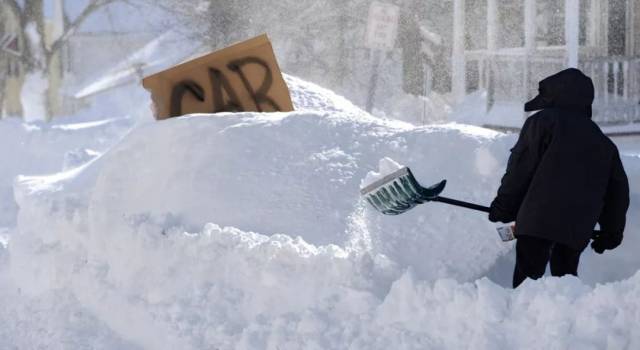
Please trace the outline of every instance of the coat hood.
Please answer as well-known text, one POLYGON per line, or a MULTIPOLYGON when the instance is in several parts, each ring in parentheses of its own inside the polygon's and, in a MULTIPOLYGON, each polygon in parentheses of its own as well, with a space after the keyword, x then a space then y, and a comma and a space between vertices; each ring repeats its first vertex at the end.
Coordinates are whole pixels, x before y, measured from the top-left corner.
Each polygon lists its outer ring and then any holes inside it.
POLYGON ((592 113, 591 105, 594 99, 594 86, 592 80, 578 69, 573 68, 569 68, 548 77, 539 82, 539 94, 524 105, 524 110, 528 112, 554 107, 564 108, 581 112, 591 119, 592 113))

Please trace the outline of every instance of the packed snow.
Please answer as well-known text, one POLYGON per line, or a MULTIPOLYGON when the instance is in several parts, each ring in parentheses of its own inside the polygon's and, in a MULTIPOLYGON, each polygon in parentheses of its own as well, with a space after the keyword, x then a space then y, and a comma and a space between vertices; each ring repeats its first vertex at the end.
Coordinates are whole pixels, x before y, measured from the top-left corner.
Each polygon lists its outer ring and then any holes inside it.
POLYGON ((382 179, 386 176, 391 174, 396 171, 402 168, 402 165, 401 165, 392 159, 388 157, 384 157, 379 161, 378 166, 378 171, 371 171, 366 174, 365 178, 361 181, 360 188, 365 188, 373 183, 382 179))
POLYGON ((157 122, 135 122, 126 118, 86 124, 29 124, 0 120, 3 158, 9 160, 2 173, 2 227, 0 231, 0 348, 182 349, 227 348, 246 349, 502 349, 527 348, 634 349, 640 347, 640 268, 638 220, 634 215, 640 202, 640 156, 622 152, 633 193, 626 238, 621 248, 598 257, 588 249, 582 256, 580 277, 550 278, 526 282, 515 291, 508 288, 513 266, 513 242, 503 244, 485 214, 439 203, 427 203, 397 217, 380 215, 360 198, 359 187, 369 172, 386 172, 400 164, 409 166, 422 184, 448 179, 445 196, 485 204, 493 198, 516 136, 461 124, 446 124, 417 127, 404 122, 373 117, 329 91, 290 76, 287 80, 297 111, 288 113, 228 113, 188 116, 157 122))

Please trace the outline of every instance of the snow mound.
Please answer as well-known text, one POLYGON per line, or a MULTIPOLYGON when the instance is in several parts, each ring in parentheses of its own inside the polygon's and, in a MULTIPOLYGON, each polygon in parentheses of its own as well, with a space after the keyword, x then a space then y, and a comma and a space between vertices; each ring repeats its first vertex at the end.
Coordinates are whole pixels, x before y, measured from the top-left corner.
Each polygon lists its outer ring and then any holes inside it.
POLYGON ((526 282, 514 293, 483 278, 472 283, 460 283, 450 279, 427 281, 417 278, 412 270, 400 273, 384 260, 377 260, 369 254, 355 255, 335 245, 318 246, 284 235, 267 236, 209 224, 201 232, 189 233, 174 231, 158 236, 157 232, 141 229, 124 244, 119 258, 125 260, 127 280, 112 281, 109 277, 112 266, 101 264, 89 257, 71 254, 54 244, 39 245, 49 249, 36 255, 38 268, 50 270, 45 274, 32 275, 26 270, 17 275, 23 289, 22 305, 9 304, 0 314, 12 317, 0 331, 0 343, 13 337, 12 330, 33 338, 15 323, 26 310, 39 306, 45 310, 17 324, 42 327, 42 321, 49 330, 30 342, 20 338, 17 344, 74 344, 96 348, 200 349, 210 347, 248 349, 340 349, 345 348, 364 349, 467 348, 494 349, 567 347, 596 348, 637 348, 640 337, 633 327, 640 321, 637 296, 640 291, 640 273, 623 282, 590 288, 574 277, 526 282), (56 276, 55 284, 33 296, 29 284, 48 276, 56 276), (68 264, 70 272, 64 274, 50 267, 54 262, 57 267, 68 264), (42 313, 58 319, 57 323, 47 324, 42 313), (66 321, 67 314, 74 315, 71 322, 66 321), (83 336, 83 330, 97 338, 83 336))
POLYGON ((89 231, 98 250, 110 250, 114 241, 124 240, 141 225, 156 224, 158 232, 167 227, 177 227, 189 231, 196 231, 209 222, 268 235, 281 234, 301 237, 312 244, 367 245, 406 266, 413 266, 423 278, 448 276, 466 280, 477 277, 489 268, 497 258, 509 249, 496 238, 484 214, 436 204, 423 206, 399 218, 384 217, 366 206, 359 193, 359 184, 369 170, 375 168, 381 156, 388 156, 412 167, 414 173, 426 183, 447 177, 452 185, 446 192, 456 197, 487 203, 495 191, 495 180, 489 175, 501 164, 492 157, 498 150, 492 142, 498 135, 481 129, 467 129, 453 125, 412 129, 402 124, 370 118, 363 120, 356 116, 343 113, 294 112, 269 115, 250 113, 178 118, 144 126, 136 130, 101 159, 101 168, 89 201, 88 212, 89 231), (455 163, 442 156, 441 147, 458 149, 455 163), (485 158, 493 159, 495 169, 487 172, 485 158), (469 234, 469 226, 492 234, 469 234))
POLYGON ((289 89, 295 111, 335 112, 340 112, 359 116, 363 118, 371 118, 371 116, 348 100, 330 90, 321 87, 317 85, 287 74, 283 74, 286 83, 289 89))
MULTIPOLYGON (((512 244, 503 244, 485 214, 438 203, 423 204, 400 216, 383 216, 368 206, 359 195, 359 185, 369 172, 379 170, 379 160, 387 157, 408 166, 424 186, 447 178, 445 196, 485 204, 494 197, 514 137, 476 127, 454 124, 420 127, 370 116, 334 94, 288 76, 297 111, 289 113, 248 113, 187 116, 138 126, 108 150, 68 156, 70 167, 50 176, 19 176, 13 192, 18 207, 17 234, 0 240, 0 296, 6 304, 0 311, 0 348, 50 348, 199 349, 203 348, 282 349, 548 348, 553 347, 606 348, 637 348, 640 338, 634 327, 640 320, 640 285, 637 219, 631 216, 627 236, 621 249, 596 257, 589 251, 584 254, 582 278, 598 282, 611 280, 610 269, 620 281, 592 287, 573 277, 526 282, 513 292, 481 277, 513 265, 508 259, 512 244), (610 263, 611 269, 593 267, 610 263)), ((626 155, 624 159, 633 189, 631 214, 639 204, 640 158, 626 155)))
POLYGON ((377 309, 371 338, 378 340, 371 343, 361 342, 360 348, 435 349, 547 349, 551 348, 610 349, 634 349, 640 346, 640 335, 633 326, 639 319, 637 294, 640 290, 640 273, 623 282, 598 286, 591 289, 575 277, 555 278, 545 278, 538 281, 528 280, 515 291, 504 289, 485 279, 463 284, 444 279, 431 283, 419 282, 408 272, 395 282, 388 295, 377 309))
POLYGON ((365 178, 361 181, 360 188, 365 188, 368 186, 390 174, 402 168, 402 166, 390 158, 386 157, 380 160, 378 166, 378 171, 371 171, 366 174, 365 178))
POLYGON ((2 162, 0 169, 0 227, 15 227, 18 208, 13 198, 13 183, 16 176, 26 174, 49 174, 74 168, 96 157, 114 144, 132 127, 133 120, 125 118, 104 120, 97 122, 80 122, 71 118, 56 120, 51 123, 25 123, 18 119, 8 118, 0 121, 0 156, 2 162))

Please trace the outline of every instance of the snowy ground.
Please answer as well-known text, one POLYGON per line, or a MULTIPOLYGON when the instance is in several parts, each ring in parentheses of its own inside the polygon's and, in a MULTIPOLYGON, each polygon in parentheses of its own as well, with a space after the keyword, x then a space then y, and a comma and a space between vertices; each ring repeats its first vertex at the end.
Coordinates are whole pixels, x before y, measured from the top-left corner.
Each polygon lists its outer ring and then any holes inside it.
POLYGON ((514 136, 456 123, 418 127, 402 122, 373 118, 331 92, 288 76, 297 112, 268 114, 250 113, 182 117, 159 122, 135 122, 137 117, 82 124, 26 125, 14 121, 0 120, 1 157, 8 160, 0 173, 0 198, 3 207, 0 226, 0 348, 97 349, 455 349, 464 348, 481 349, 640 349, 640 255, 640 224, 634 215, 640 203, 640 158, 635 140, 627 140, 622 153, 633 191, 627 235, 621 248, 598 257, 589 250, 584 253, 579 278, 529 280, 515 292, 508 287, 513 265, 512 243, 503 244, 485 214, 435 203, 423 205, 399 217, 383 217, 360 200, 359 183, 385 156, 409 166, 424 185, 447 178, 446 196, 486 204, 494 197, 514 136))

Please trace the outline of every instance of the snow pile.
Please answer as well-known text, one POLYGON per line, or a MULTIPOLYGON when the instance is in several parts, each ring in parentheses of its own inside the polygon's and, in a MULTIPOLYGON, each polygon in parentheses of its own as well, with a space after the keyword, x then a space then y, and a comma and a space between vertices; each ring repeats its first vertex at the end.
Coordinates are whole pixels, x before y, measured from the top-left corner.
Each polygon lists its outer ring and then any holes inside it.
POLYGON ((451 184, 446 192, 456 197, 487 203, 495 191, 496 181, 485 171, 483 159, 498 151, 492 141, 498 134, 479 129, 464 129, 455 125, 414 129, 402 124, 339 113, 296 112, 268 115, 249 113, 181 118, 147 125, 136 130, 101 159, 101 167, 88 203, 88 227, 96 249, 115 256, 121 253, 112 243, 124 240, 141 225, 156 225, 159 231, 168 226, 194 232, 209 222, 270 235, 282 233, 293 237, 300 236, 311 244, 372 244, 373 248, 405 266, 414 266, 421 277, 428 278, 449 276, 465 280, 476 278, 509 248, 493 237, 493 229, 484 214, 436 204, 420 208, 399 218, 386 218, 371 210, 360 198, 359 185, 369 169, 375 168, 381 156, 388 156, 404 164, 411 164, 415 175, 426 183, 448 178, 451 184), (442 146, 460 149, 457 162, 450 162, 438 155, 442 146), (476 227, 492 234, 470 234, 468 227, 476 227), (483 184, 485 186, 463 186, 470 183, 483 184), (465 259, 457 255, 464 251, 465 259))
MULTIPOLYGON (((426 203, 398 217, 380 215, 359 197, 359 185, 370 171, 380 171, 379 159, 387 157, 410 167, 422 184, 448 179, 445 196, 485 204, 493 198, 514 137, 475 127, 454 124, 416 128, 406 123, 373 118, 336 95, 294 78, 287 77, 298 112, 265 114, 247 113, 191 116, 138 126, 114 147, 73 163, 78 166, 49 176, 20 176, 14 190, 19 210, 16 233, 0 251, 0 295, 7 305, 0 310, 0 347, 135 348, 170 349, 231 348, 247 349, 520 348, 547 348, 556 344, 586 348, 635 348, 640 340, 633 327, 640 321, 637 296, 640 291, 640 259, 634 256, 639 223, 630 220, 629 239, 619 251, 606 255, 625 281, 592 287, 574 278, 530 280, 514 293, 482 277, 503 267, 513 244, 503 244, 485 214, 438 203, 426 203)), ((631 213, 639 202, 640 158, 624 156, 633 191, 631 213)), ((585 252, 584 267, 603 263, 585 252)), ((591 277, 605 282, 604 269, 591 277)))
POLYGON ((0 227, 14 227, 18 208, 13 198, 13 186, 14 178, 21 174, 49 174, 60 171, 74 168, 94 158, 118 141, 132 126, 133 120, 128 118, 110 119, 94 122, 80 122, 71 118, 56 120, 52 123, 24 123, 17 119, 10 118, 0 121, 0 158, 2 162, 0 169, 0 227))
POLYGON ((379 162, 378 167, 378 171, 371 171, 366 174, 365 178, 361 181, 360 188, 365 188, 368 186, 390 174, 402 168, 402 165, 399 164, 392 159, 387 157, 383 157, 379 162))
MULTIPOLYGON (((198 349, 209 347, 251 349, 347 348, 366 349, 462 348, 501 349, 521 348, 544 349, 552 346, 590 348, 637 348, 640 337, 633 326, 640 321, 637 296, 640 291, 640 274, 624 282, 591 288, 574 278, 551 279, 534 282, 528 281, 514 293, 485 279, 462 284, 448 278, 431 282, 418 279, 411 270, 398 276, 368 255, 357 257, 336 246, 314 246, 284 235, 265 236, 210 224, 197 234, 169 233, 159 241, 156 233, 143 232, 132 238, 127 246, 139 246, 135 251, 124 249, 120 257, 127 260, 132 274, 125 284, 95 278, 109 272, 104 265, 89 266, 61 255, 49 261, 70 264, 76 270, 70 280, 61 283, 51 304, 42 302, 42 293, 34 298, 46 312, 53 308, 43 325, 49 332, 29 342, 17 338, 17 344, 76 344, 94 348, 110 348, 198 349), (87 336, 96 333, 97 340, 87 336)), ((0 332, 0 339, 15 339, 13 333, 34 336, 21 328, 43 317, 41 311, 17 324, 10 317, 0 332)), ((10 303, 1 313, 14 317, 25 311, 10 303)), ((32 278, 24 272, 22 278, 32 278)))
POLYGON ((384 301, 377 309, 375 334, 381 339, 372 348, 388 348, 411 349, 419 348, 448 349, 470 348, 475 349, 546 349, 553 348, 608 349, 634 349, 640 346, 640 334, 634 326, 640 319, 638 297, 640 290, 640 273, 623 282, 589 288, 574 277, 544 279, 536 282, 528 281, 515 291, 506 290, 485 279, 472 283, 461 284, 446 279, 431 283, 417 282, 409 273, 396 281, 384 301))
POLYGON ((372 117, 348 100, 341 96, 336 94, 332 91, 321 87, 291 75, 283 74, 286 83, 289 89, 292 100, 296 111, 324 112, 339 112, 354 116, 358 116, 365 119, 369 119, 372 117))

